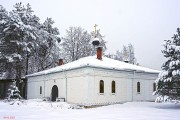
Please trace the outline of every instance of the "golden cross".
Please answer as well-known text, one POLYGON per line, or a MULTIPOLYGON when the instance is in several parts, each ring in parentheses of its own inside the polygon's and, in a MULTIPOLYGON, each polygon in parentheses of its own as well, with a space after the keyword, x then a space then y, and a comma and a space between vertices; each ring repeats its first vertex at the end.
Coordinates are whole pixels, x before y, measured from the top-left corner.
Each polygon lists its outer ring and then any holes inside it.
POLYGON ((99 25, 95 24, 94 26, 95 30, 94 32, 96 35, 96 27, 99 25))

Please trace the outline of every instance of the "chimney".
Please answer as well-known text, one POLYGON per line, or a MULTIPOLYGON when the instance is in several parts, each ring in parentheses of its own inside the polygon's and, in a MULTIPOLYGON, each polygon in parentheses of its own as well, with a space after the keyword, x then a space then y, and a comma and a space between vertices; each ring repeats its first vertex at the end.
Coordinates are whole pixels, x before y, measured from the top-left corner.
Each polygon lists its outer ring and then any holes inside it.
POLYGON ((63 59, 59 59, 59 61, 58 65, 60 66, 64 64, 63 59))
POLYGON ((97 47, 97 58, 98 60, 102 60, 102 48, 104 47, 97 47))

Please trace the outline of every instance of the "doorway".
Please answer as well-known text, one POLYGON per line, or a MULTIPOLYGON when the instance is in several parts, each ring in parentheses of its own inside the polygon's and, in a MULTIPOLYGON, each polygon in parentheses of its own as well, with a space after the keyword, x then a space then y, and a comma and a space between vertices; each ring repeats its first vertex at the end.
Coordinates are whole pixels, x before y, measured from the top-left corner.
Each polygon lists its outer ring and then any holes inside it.
POLYGON ((52 96, 51 100, 54 101, 56 101, 56 99, 58 96, 58 88, 55 84, 52 88, 52 96))

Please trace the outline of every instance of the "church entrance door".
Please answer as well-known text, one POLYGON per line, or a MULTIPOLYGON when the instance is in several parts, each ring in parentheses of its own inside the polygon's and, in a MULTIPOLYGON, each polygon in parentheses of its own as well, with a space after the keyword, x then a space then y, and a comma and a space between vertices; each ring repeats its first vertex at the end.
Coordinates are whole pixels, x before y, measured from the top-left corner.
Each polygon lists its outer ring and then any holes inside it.
POLYGON ((52 96, 51 100, 54 101, 56 101, 56 99, 58 96, 58 88, 55 84, 52 88, 52 96))

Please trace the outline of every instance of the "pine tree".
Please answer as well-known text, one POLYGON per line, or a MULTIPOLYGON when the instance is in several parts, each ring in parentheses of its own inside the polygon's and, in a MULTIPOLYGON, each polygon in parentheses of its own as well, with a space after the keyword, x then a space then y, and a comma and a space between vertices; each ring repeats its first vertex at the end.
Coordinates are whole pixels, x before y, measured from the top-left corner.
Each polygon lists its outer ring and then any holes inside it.
POLYGON ((59 53, 58 42, 60 42, 60 38, 56 36, 60 34, 57 28, 52 26, 54 22, 51 18, 47 18, 47 20, 42 24, 41 24, 39 19, 35 14, 34 16, 33 11, 30 5, 28 3, 25 7, 22 3, 16 3, 13 10, 9 12, 7 12, 1 5, 0 8, 0 61, 4 64, 0 64, 0 67, 3 67, 5 73, 6 71, 6 78, 10 79, 17 79, 16 85, 19 86, 19 83, 22 77, 30 73, 32 73, 43 70, 49 68, 54 67, 56 62, 59 58, 59 53))
POLYGON ((43 24, 42 27, 42 33, 44 34, 39 34, 43 37, 39 38, 40 42, 38 49, 38 51, 37 52, 39 57, 38 57, 40 65, 40 70, 42 70, 53 67, 56 62, 58 61, 59 57, 59 50, 60 52, 58 45, 60 44, 57 44, 61 41, 60 38, 56 35, 59 35, 59 31, 58 28, 54 27, 53 26, 54 22, 55 23, 52 19, 53 18, 47 18, 43 24))
POLYGON ((180 100, 180 30, 178 27, 177 30, 177 34, 174 34, 173 38, 172 36, 172 40, 165 40, 164 46, 164 50, 162 50, 162 52, 166 58, 167 60, 162 66, 162 71, 159 75, 159 77, 156 81, 157 87, 157 89, 154 94, 158 96, 156 100, 156 101, 160 102, 169 100, 172 101, 176 100, 180 100))
POLYGON ((21 79, 21 77, 25 74, 23 73, 25 69, 24 66, 25 60, 27 57, 26 53, 30 52, 30 47, 31 49, 32 45, 36 39, 36 35, 33 28, 29 23, 31 21, 33 21, 29 19, 33 18, 31 14, 32 14, 32 11, 30 6, 24 7, 21 3, 18 3, 14 5, 14 7, 15 9, 8 13, 6 18, 9 18, 7 19, 3 18, 3 20, 7 20, 6 24, 3 23, 2 32, 1 36, 0 34, 1 44, 5 47, 1 48, 2 59, 3 58, 8 69, 9 70, 13 69, 14 72, 12 74, 12 70, 11 72, 12 76, 14 74, 13 78, 16 78, 17 82, 16 81, 17 87, 19 87, 19 83, 21 79))
POLYGON ((5 30, 8 29, 9 25, 10 18, 7 11, 6 11, 4 7, 0 5, 0 63, 1 69, 0 71, 2 72, 6 72, 6 76, 8 76, 8 78, 12 78, 13 77, 11 73, 12 73, 11 65, 12 67, 11 61, 13 60, 12 57, 11 57, 7 54, 13 50, 11 48, 11 51, 6 48, 8 48, 7 45, 8 44, 10 43, 6 42, 5 41, 5 30), (4 44, 5 42, 6 44, 6 45, 4 44), (6 52, 6 53, 3 52, 7 51, 6 52))

